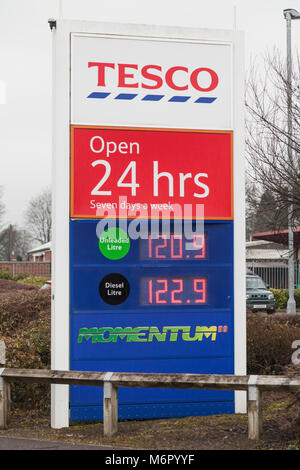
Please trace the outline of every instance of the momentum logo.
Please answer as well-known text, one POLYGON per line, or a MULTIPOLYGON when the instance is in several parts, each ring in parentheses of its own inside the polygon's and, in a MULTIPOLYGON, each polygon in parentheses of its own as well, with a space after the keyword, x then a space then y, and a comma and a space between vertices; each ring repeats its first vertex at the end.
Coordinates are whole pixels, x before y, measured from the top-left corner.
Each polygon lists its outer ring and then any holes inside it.
POLYGON ((192 93, 197 92, 207 93, 213 91, 217 88, 219 82, 219 78, 216 72, 210 68, 200 67, 190 71, 188 67, 180 66, 175 66, 165 70, 159 65, 145 65, 140 67, 136 64, 121 64, 97 62, 88 62, 88 67, 96 70, 97 74, 97 86, 110 89, 113 88, 131 88, 131 93, 122 92, 118 93, 114 93, 111 91, 95 91, 89 94, 86 98, 99 99, 104 99, 108 97, 119 100, 134 100, 135 98, 145 101, 152 101, 156 102, 164 100, 171 102, 186 102, 192 99, 194 103, 213 103, 217 98, 215 97, 201 96, 196 99, 192 98, 192 93), (137 93, 132 89, 153 90, 157 91, 154 93, 137 93), (188 94, 178 94, 171 96, 162 91, 167 89, 170 93, 179 92, 185 92, 188 94))
POLYGON ((179 339, 189 342, 196 341, 201 341, 205 338, 215 341, 218 333, 227 333, 228 329, 228 326, 196 326, 193 333, 191 334, 191 326, 164 326, 160 331, 158 327, 152 326, 150 327, 106 327, 96 328, 98 327, 88 328, 84 327, 79 329, 77 343, 81 343, 91 340, 92 343, 105 343, 116 342, 119 340, 125 340, 125 342, 152 342, 154 339, 159 342, 175 342, 179 339))

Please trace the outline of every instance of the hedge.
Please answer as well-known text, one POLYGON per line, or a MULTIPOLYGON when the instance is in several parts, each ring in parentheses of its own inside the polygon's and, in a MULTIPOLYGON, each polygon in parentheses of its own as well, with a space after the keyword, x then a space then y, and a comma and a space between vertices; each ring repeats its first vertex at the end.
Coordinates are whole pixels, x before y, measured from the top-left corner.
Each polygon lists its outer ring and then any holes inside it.
MULTIPOLYGON (((7 366, 23 368, 50 368, 50 314, 51 296, 49 291, 39 291, 38 287, 25 285, 12 281, 0 280, 0 287, 2 292, 0 296, 0 339, 5 341, 7 348, 7 366)), ((272 315, 247 313, 247 374, 283 374, 286 366, 291 366, 291 358, 293 351, 291 347, 294 340, 300 340, 300 314, 288 315, 284 314, 272 315)), ((15 406, 29 409, 38 408, 42 410, 48 409, 50 405, 50 386, 43 384, 16 384, 12 388, 12 399, 15 406)), ((285 293, 278 291, 281 295, 285 293)))
POLYGON ((0 280, 3 279, 5 280, 18 281, 25 284, 34 285, 41 287, 46 281, 50 279, 49 277, 37 276, 33 276, 28 273, 20 273, 16 275, 12 275, 8 269, 0 269, 0 280))
POLYGON ((0 269, 0 279, 11 280, 17 281, 23 279, 28 278, 30 275, 27 273, 20 273, 16 275, 12 275, 8 269, 0 269))
MULTIPOLYGON (((282 309, 286 308, 288 299, 289 297, 289 293, 288 289, 276 289, 270 288, 270 289, 274 294, 276 302, 276 308, 278 309, 282 309)), ((294 292, 294 296, 296 303, 296 307, 300 309, 300 289, 295 289, 294 292)))
POLYGON ((294 340, 300 340, 300 315, 282 314, 276 316, 272 315, 270 316, 259 314, 248 313, 247 318, 247 370, 248 374, 283 374, 285 367, 291 365, 291 357, 293 353, 292 344, 294 340))

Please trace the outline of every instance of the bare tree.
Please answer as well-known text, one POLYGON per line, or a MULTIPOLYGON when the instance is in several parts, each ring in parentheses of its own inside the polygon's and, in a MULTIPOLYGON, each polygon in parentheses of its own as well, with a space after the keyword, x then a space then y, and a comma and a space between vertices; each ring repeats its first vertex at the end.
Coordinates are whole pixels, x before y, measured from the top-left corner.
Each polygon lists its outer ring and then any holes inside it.
POLYGON ((5 211, 5 206, 2 200, 3 194, 3 188, 4 187, 0 186, 0 228, 4 227, 3 226, 3 218, 5 211))
POLYGON ((0 236, 0 260, 10 261, 12 258, 13 253, 18 261, 27 260, 27 255, 30 245, 31 237, 27 231, 14 225, 10 224, 8 227, 1 231, 0 236))
POLYGON ((260 194, 256 185, 251 182, 247 177, 246 180, 245 192, 246 200, 246 240, 248 241, 252 239, 252 235, 255 231, 256 214, 259 203, 260 198, 260 194))
POLYGON ((49 242, 51 239, 51 228, 52 224, 51 213, 51 192, 48 188, 41 193, 37 196, 31 200, 25 214, 26 227, 28 231, 31 235, 33 239, 43 244, 49 242))
POLYGON ((248 113, 246 123, 247 132, 246 143, 247 158, 249 166, 248 179, 260 190, 261 194, 268 192, 269 196, 269 203, 265 202, 265 210, 269 204, 269 211, 276 211, 274 230, 286 227, 286 216, 288 207, 292 202, 294 206, 294 218, 296 223, 299 219, 300 211, 300 188, 299 184, 300 166, 300 79, 299 56, 295 65, 290 88, 287 80, 286 65, 285 61, 275 49, 272 55, 265 56, 264 62, 263 73, 259 73, 258 69, 253 67, 247 84, 246 107, 248 113), (288 95, 291 100, 291 117, 293 125, 292 135, 288 135, 288 116, 287 105, 288 95), (288 157, 288 145, 292 151, 288 157))
POLYGON ((256 232, 273 231, 277 231, 287 227, 287 211, 284 209, 278 206, 277 201, 273 194, 269 190, 265 190, 259 187, 247 179, 246 182, 246 240, 252 240, 252 234, 256 232))

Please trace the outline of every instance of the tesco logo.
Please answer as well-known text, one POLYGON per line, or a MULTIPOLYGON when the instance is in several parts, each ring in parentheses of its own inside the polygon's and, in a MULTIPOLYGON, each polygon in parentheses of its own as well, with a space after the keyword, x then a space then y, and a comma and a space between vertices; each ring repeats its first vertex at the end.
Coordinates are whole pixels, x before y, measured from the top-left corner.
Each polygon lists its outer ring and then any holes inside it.
MULTIPOLYGON (((190 68, 183 66, 173 66, 164 71, 162 66, 152 64, 141 66, 134 64, 128 64, 101 62, 88 62, 88 68, 95 69, 97 78, 97 87, 107 88, 111 85, 112 71, 114 71, 114 85, 122 89, 127 88, 131 90, 131 93, 122 93, 115 98, 122 99, 132 99, 139 95, 134 93, 135 89, 154 90, 160 90, 165 85, 173 92, 190 92, 194 91, 204 93, 211 92, 217 88, 219 81, 218 75, 213 69, 205 67, 190 68)), ((105 98, 112 93, 94 92, 89 95, 88 98, 105 98)), ((155 95, 147 95, 141 99, 156 101, 161 99, 166 95, 155 95)), ((192 96, 181 96, 175 95, 168 101, 187 101, 192 96)), ((195 102, 213 102, 216 98, 201 97, 195 102)))
POLYGON ((140 68, 140 76, 150 82, 145 82, 142 80, 140 84, 136 77, 139 66, 135 64, 121 64, 94 62, 88 62, 88 67, 96 67, 98 79, 97 86, 106 87, 106 73, 107 69, 113 69, 117 71, 118 83, 118 87, 126 88, 137 88, 140 86, 145 89, 155 90, 161 88, 164 81, 170 89, 178 91, 188 90, 191 85, 196 91, 206 92, 213 91, 218 85, 219 80, 216 72, 209 68, 200 67, 190 71, 188 67, 180 66, 175 66, 170 68, 164 73, 162 73, 162 67, 158 65, 146 65, 140 68), (210 84, 206 87, 200 86, 199 79, 204 74, 210 75, 210 84), (180 86, 176 81, 176 77, 179 73, 186 75, 186 84, 180 86))

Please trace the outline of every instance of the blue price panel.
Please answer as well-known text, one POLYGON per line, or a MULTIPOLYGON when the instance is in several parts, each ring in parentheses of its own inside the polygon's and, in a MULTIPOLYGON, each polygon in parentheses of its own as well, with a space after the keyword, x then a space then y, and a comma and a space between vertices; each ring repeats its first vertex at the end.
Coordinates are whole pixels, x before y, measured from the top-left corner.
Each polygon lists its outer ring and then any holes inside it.
MULTIPOLYGON (((122 259, 109 259, 101 253, 97 231, 97 221, 87 220, 71 220, 71 244, 70 261, 71 286, 70 296, 71 316, 70 335, 71 333, 71 370, 175 373, 204 373, 234 374, 233 276, 233 222, 205 222, 204 233, 193 237, 188 246, 184 237, 172 232, 169 238, 161 234, 155 237, 131 240, 129 252, 122 259)), ((234 392, 158 389, 137 389, 121 388, 119 392, 119 418, 124 419, 203 415, 234 412, 234 392)), ((102 398, 98 388, 73 386, 70 395, 71 420, 102 419, 102 398)))

